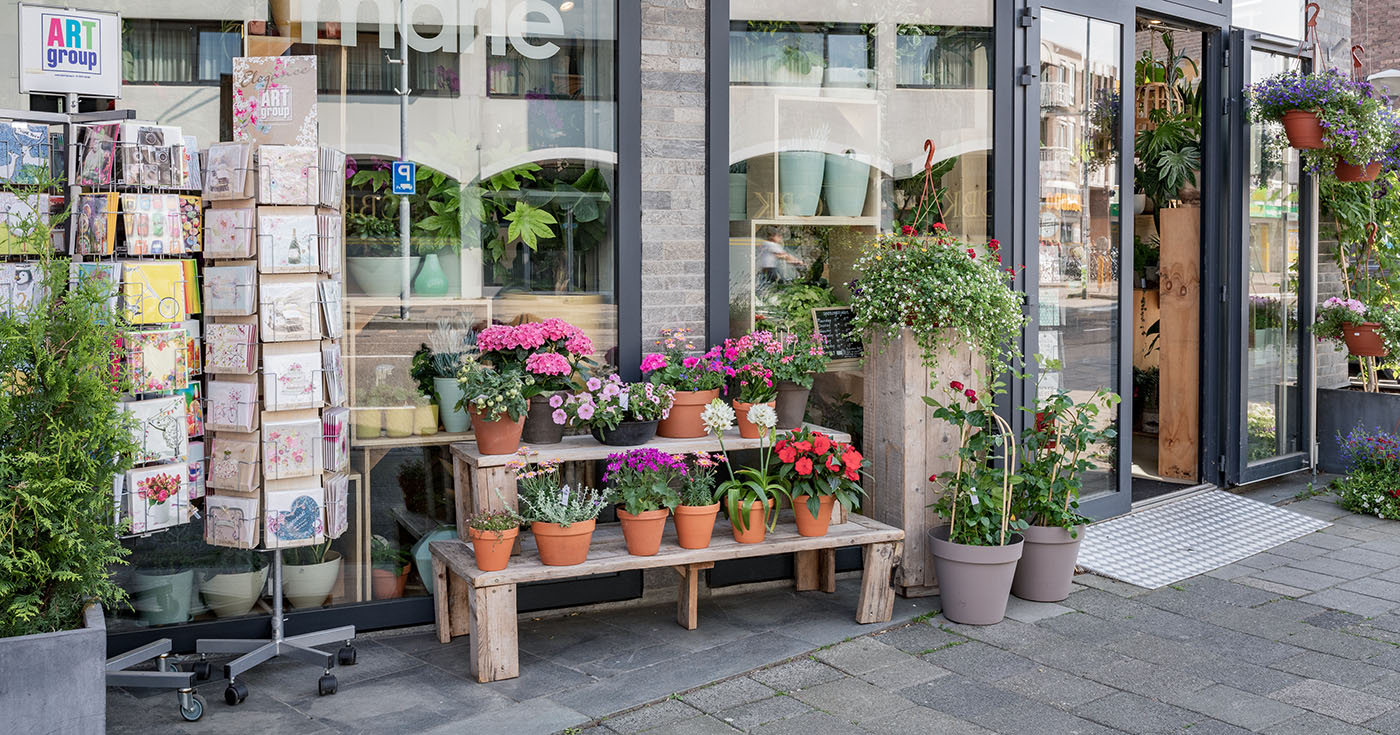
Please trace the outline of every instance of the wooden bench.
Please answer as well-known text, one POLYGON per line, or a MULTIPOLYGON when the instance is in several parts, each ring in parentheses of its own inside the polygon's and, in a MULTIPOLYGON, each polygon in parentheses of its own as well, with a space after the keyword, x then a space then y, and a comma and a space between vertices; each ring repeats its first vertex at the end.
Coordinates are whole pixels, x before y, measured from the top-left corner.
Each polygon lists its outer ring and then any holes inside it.
POLYGON ((824 537, 802 537, 797 533, 789 511, 784 511, 776 529, 760 544, 740 544, 733 540, 728 519, 718 517, 710 547, 696 551, 677 546, 673 523, 669 523, 658 555, 646 557, 628 555, 619 525, 601 524, 594 533, 587 561, 575 566, 553 567, 540 564, 532 535, 522 530, 523 550, 504 571, 484 572, 477 569, 469 542, 456 540, 430 542, 434 573, 435 613, 439 640, 446 644, 455 635, 470 634, 470 669, 477 680, 485 683, 519 676, 516 595, 517 584, 651 568, 672 567, 680 576, 676 621, 690 631, 698 626, 698 582, 700 570, 711 568, 716 561, 795 553, 795 589, 835 592, 835 550, 840 547, 863 546, 864 573, 855 618, 860 624, 886 622, 892 618, 894 593, 890 580, 904 540, 904 531, 856 514, 849 515, 841 524, 834 523, 824 537))

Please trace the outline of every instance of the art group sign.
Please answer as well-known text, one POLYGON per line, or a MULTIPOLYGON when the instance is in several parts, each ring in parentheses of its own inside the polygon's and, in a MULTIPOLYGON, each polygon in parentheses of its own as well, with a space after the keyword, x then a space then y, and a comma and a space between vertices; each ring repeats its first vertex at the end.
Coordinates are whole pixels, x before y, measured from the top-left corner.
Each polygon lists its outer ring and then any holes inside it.
POLYGON ((24 93, 77 94, 81 96, 115 98, 120 96, 121 76, 121 58, 120 15, 113 13, 56 8, 25 4, 18 4, 19 17, 20 91, 24 93))

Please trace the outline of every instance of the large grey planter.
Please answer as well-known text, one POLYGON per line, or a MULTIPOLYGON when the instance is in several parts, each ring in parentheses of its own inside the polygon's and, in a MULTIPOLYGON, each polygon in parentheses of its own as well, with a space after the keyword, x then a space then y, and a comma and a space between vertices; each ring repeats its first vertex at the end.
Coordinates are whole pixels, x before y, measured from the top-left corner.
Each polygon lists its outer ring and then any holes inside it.
POLYGON ((1383 431, 1394 434, 1400 434, 1400 394, 1388 393, 1371 393, 1350 389, 1319 389, 1317 395, 1317 439, 1319 446, 1318 464, 1321 470, 1328 473, 1346 473, 1349 469, 1341 458, 1337 438, 1338 434, 1344 437, 1359 423, 1369 429, 1383 431))
POLYGON ((805 413, 811 389, 788 381, 779 381, 777 387, 776 411, 778 416, 778 429, 789 429, 801 427, 804 423, 805 413))
POLYGON ((948 542, 949 527, 945 525, 928 531, 944 616, 953 622, 974 625, 988 625, 1000 622, 1004 617, 1017 564, 1023 552, 1023 539, 1018 535, 1013 538, 1013 543, 1002 546, 972 546, 948 542))
POLYGON ((0 717, 0 731, 52 735, 87 735, 104 732, 106 705, 105 677, 106 637, 105 623, 101 607, 95 604, 85 610, 83 627, 71 630, 0 639, 0 717))
POLYGON ((1073 535, 1062 527, 1030 526, 1023 531, 1024 541, 1023 553, 1016 567, 1011 593, 1022 599, 1040 602, 1057 602, 1068 598, 1071 587, 1079 549, 1085 530, 1085 525, 1078 525, 1073 535))

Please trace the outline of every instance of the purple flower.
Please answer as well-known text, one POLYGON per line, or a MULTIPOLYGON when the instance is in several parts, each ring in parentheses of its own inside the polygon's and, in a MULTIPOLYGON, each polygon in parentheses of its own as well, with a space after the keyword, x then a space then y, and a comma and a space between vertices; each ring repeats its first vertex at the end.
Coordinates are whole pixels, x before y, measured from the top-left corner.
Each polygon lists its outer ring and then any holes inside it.
POLYGON ((561 408, 554 410, 551 415, 554 422, 559 425, 564 425, 567 421, 567 413, 561 408))

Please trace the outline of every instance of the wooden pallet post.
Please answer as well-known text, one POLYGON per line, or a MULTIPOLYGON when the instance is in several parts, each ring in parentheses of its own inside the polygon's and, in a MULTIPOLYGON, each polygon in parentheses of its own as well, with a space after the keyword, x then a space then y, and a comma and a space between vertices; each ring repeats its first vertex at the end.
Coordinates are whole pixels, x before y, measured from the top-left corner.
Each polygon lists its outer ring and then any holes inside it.
POLYGON ((1200 208, 1195 205, 1161 209, 1160 260, 1161 281, 1160 290, 1160 372, 1159 395, 1171 399, 1159 401, 1158 472, 1163 477, 1195 482, 1198 478, 1199 434, 1199 384, 1201 284, 1200 279, 1200 208))
POLYGON ((866 355, 864 399, 865 413, 864 438, 867 457, 871 458, 869 497, 863 511, 873 519, 905 530, 906 536, 895 582, 900 594, 907 597, 929 596, 938 592, 927 532, 942 523, 929 505, 936 499, 935 487, 928 481, 929 475, 944 475, 954 471, 959 438, 956 428, 932 417, 932 409, 922 399, 927 394, 944 400, 943 386, 955 380, 974 390, 982 390, 983 358, 954 337, 955 349, 946 349, 938 356, 936 369, 924 368, 921 351, 907 327, 897 339, 872 338, 866 355))
POLYGON ((895 592, 891 584, 891 577, 902 546, 900 541, 867 545, 863 550, 864 569, 856 616, 857 622, 863 624, 882 622, 887 622, 892 618, 895 592))
POLYGON ((508 584, 490 587, 472 587, 470 591, 469 620, 470 652, 470 670, 476 680, 483 683, 517 677, 519 672, 516 596, 516 584, 508 584))

